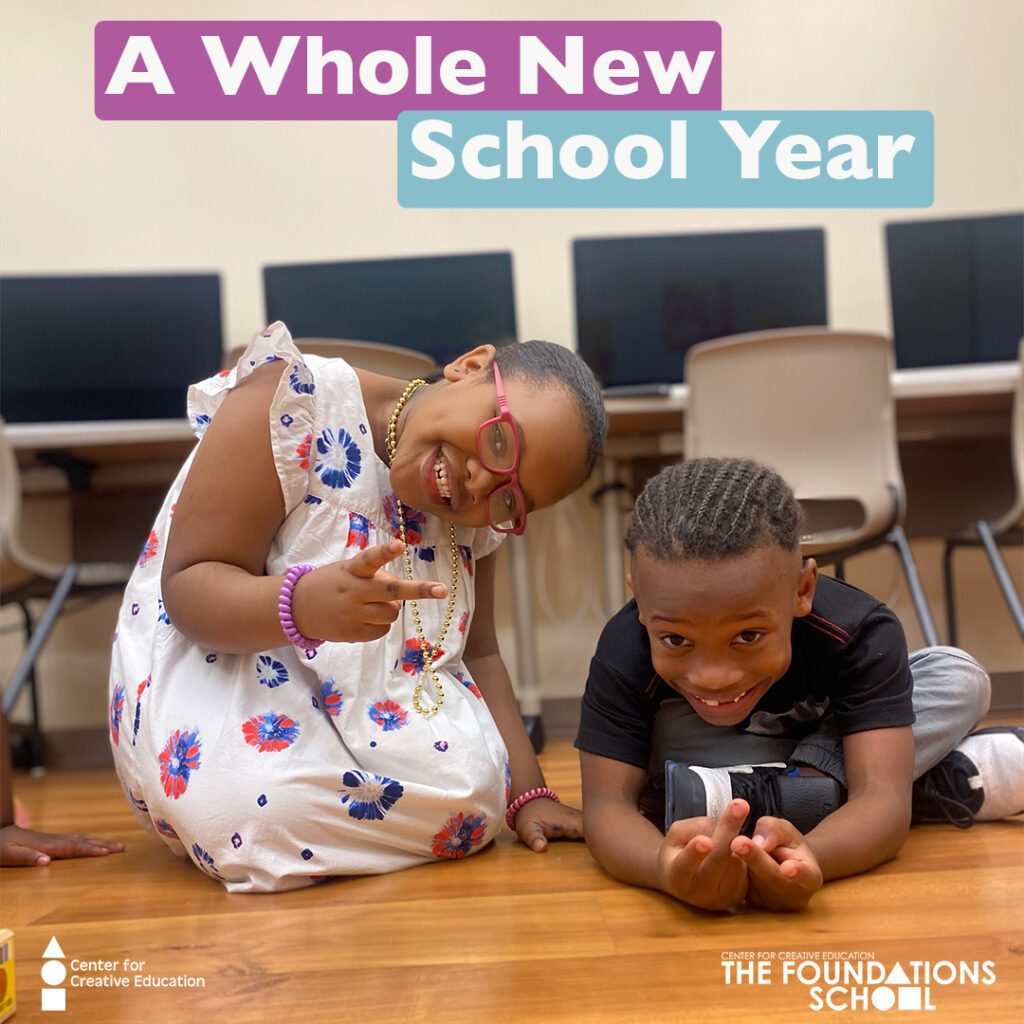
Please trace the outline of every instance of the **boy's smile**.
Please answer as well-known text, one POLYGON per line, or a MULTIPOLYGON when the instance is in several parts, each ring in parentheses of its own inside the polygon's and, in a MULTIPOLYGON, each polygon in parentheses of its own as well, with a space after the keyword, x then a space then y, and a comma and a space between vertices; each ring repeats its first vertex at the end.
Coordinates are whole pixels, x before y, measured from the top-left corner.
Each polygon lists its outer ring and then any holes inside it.
POLYGON ((787 551, 774 544, 765 544, 741 556, 709 561, 684 558, 659 560, 641 547, 634 555, 630 582, 637 599, 640 620, 648 632, 654 669, 669 685, 687 699, 698 715, 712 725, 734 726, 747 717, 767 690, 784 675, 790 665, 792 620, 810 612, 816 579, 816 565, 811 559, 802 562, 797 551, 787 551))

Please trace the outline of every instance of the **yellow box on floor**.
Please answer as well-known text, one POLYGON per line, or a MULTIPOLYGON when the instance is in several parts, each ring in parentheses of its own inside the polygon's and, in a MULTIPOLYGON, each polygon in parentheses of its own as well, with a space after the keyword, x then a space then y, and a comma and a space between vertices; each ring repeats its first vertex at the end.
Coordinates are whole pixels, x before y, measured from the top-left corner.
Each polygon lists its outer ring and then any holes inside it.
POLYGON ((9 929, 0 929, 0 1022, 7 1020, 14 1012, 16 1008, 15 993, 15 964, 13 934, 9 929))

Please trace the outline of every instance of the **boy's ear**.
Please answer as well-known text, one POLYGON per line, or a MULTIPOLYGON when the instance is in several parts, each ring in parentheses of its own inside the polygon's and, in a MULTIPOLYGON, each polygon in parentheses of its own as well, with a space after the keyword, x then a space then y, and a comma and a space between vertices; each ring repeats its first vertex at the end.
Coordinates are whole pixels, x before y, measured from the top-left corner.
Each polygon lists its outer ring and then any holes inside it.
POLYGON ((490 344, 483 344, 462 355, 445 366, 443 372, 444 378, 451 382, 456 382, 465 378, 490 366, 494 360, 496 352, 495 346, 490 344))
POLYGON ((817 564, 813 558, 805 558, 802 562, 794 606, 794 618, 804 617, 809 614, 812 608, 817 579, 817 564))

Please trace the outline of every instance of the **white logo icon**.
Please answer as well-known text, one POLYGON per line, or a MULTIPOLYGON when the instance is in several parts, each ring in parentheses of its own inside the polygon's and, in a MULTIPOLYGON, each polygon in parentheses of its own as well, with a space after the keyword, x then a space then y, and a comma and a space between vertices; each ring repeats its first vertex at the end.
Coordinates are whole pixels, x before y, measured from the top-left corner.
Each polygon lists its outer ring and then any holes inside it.
POLYGON ((51 940, 43 954, 44 964, 40 970, 40 974, 45 985, 50 987, 41 988, 41 1011, 66 1011, 66 990, 62 986, 67 974, 67 969, 63 962, 65 955, 55 936, 51 940))

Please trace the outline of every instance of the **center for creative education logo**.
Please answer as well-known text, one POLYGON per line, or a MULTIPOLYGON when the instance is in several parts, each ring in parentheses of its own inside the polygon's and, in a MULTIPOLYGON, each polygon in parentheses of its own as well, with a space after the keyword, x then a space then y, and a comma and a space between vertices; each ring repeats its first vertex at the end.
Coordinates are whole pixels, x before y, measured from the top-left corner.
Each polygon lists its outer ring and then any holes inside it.
POLYGON ((833 951, 724 951, 721 960, 726 986, 803 986, 807 991, 809 1009, 842 1012, 871 1011, 935 1011, 942 990, 954 986, 994 986, 997 980, 995 961, 908 960, 889 963, 877 959, 873 953, 833 951))
POLYGON ((40 997, 41 1011, 59 1012, 67 1010, 67 988, 121 988, 130 989, 177 988, 206 988, 206 977, 187 975, 161 975, 146 970, 147 962, 129 956, 90 960, 73 957, 69 960, 57 939, 53 936, 42 955, 43 964, 39 971, 43 984, 40 997))
POLYGON ((45 987, 41 988, 41 1011, 64 1011, 66 1007, 66 991, 62 984, 66 980, 67 970, 64 961, 65 955, 56 937, 52 937, 43 954, 44 963, 39 972, 45 987))

